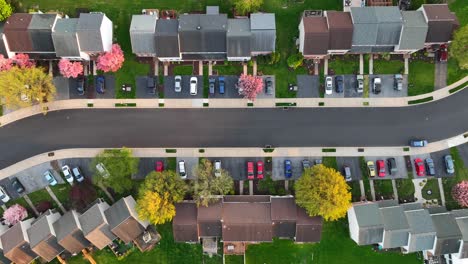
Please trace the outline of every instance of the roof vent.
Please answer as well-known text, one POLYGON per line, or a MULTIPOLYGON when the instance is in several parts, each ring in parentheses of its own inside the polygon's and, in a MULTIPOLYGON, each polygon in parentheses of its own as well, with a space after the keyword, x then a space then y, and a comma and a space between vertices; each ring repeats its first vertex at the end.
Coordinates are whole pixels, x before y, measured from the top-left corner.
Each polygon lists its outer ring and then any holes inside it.
POLYGON ((322 17, 323 15, 323 11, 321 10, 305 10, 304 13, 304 17, 322 17))
POLYGON ((197 30, 201 30, 201 26, 197 26, 196 28, 197 30))

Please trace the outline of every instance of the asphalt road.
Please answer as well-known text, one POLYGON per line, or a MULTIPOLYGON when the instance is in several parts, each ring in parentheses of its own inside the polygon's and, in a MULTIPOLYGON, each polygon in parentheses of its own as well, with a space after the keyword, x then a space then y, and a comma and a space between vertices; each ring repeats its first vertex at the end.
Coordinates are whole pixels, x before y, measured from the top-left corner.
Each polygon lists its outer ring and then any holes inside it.
POLYGON ((64 148, 118 147, 261 147, 268 144, 277 147, 334 146, 389 146, 406 145, 411 138, 424 138, 431 142, 447 138, 468 131, 468 88, 454 95, 436 102, 416 106, 396 108, 300 108, 287 110, 275 109, 101 109, 68 110, 51 112, 45 116, 41 114, 26 118, 0 128, 0 168, 41 153, 64 148))

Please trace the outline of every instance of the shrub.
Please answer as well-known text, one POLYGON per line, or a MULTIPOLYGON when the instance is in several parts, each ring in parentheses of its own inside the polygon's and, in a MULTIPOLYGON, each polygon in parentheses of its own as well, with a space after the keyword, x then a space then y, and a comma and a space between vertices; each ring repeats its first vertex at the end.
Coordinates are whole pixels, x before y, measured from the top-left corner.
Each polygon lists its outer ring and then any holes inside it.
POLYGON ((293 69, 297 69, 298 67, 302 65, 304 59, 302 53, 296 53, 298 54, 294 54, 288 57, 287 62, 288 66, 293 69))

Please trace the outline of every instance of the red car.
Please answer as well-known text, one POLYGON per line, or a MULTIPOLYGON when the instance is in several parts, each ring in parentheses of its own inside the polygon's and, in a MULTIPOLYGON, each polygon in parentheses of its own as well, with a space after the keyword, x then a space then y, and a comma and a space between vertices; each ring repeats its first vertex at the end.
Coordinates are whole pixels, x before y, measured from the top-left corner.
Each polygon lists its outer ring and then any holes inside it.
POLYGON ((247 161, 247 177, 249 180, 253 180, 254 178, 254 162, 249 161, 248 163, 247 161))
POLYGON ((263 161, 257 161, 257 179, 263 179, 264 177, 264 165, 263 161))
POLYGON ((418 176, 425 176, 425 166, 423 160, 419 158, 417 158, 414 160, 416 172, 418 176))
POLYGON ((446 45, 441 45, 439 51, 439 60, 442 62, 446 62, 448 58, 448 54, 447 47, 446 45))
POLYGON ((384 160, 377 160, 376 162, 378 174, 379 177, 385 177, 386 173, 385 164, 384 160))
POLYGON ((155 171, 158 172, 162 172, 164 169, 164 163, 161 161, 156 161, 155 164, 155 171))

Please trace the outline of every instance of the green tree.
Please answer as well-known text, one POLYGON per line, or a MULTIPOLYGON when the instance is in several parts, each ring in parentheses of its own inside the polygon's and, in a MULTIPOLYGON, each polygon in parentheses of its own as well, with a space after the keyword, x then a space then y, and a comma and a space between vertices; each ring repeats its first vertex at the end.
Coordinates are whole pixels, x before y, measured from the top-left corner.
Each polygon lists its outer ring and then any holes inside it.
POLYGON ((450 56, 454 57, 458 62, 460 68, 464 69, 468 69, 468 25, 466 25, 460 29, 456 31, 454 38, 450 46, 450 56))
POLYGON ((263 0, 234 0, 233 2, 236 12, 241 15, 245 15, 245 14, 258 11, 263 4, 263 0))
POLYGON ((215 196, 224 195, 233 193, 233 187, 234 183, 233 180, 227 171, 223 169, 219 169, 218 176, 215 175, 215 170, 211 161, 206 159, 202 159, 202 161, 195 167, 193 172, 197 177, 192 183, 193 198, 197 204, 197 206, 207 206, 211 203, 219 199, 219 198, 215 196))
POLYGON ((133 186, 133 182, 131 178, 132 175, 138 172, 139 159, 134 157, 130 149, 123 148, 121 149, 113 149, 105 150, 95 157, 92 163, 92 169, 95 172, 93 180, 97 185, 112 188, 115 192, 120 193, 131 190, 133 186), (96 164, 102 163, 107 171, 103 173, 96 169, 96 164))
POLYGON ((348 209, 351 205, 351 198, 350 187, 345 181, 343 176, 337 171, 335 169, 326 167, 322 165, 317 165, 305 171, 300 179, 296 181, 295 185, 296 195, 296 203, 300 206, 306 209, 307 213, 311 216, 321 216, 326 220, 333 221, 345 216, 348 209))
POLYGON ((140 218, 146 220, 155 225, 164 223, 172 220, 175 215, 175 206, 174 204, 182 201, 187 189, 185 182, 173 171, 167 170, 162 172, 152 172, 147 175, 143 183, 140 187, 137 201, 136 210, 140 218))
POLYGON ((303 57, 302 53, 297 53, 292 55, 287 58, 287 63, 290 68, 296 69, 300 66, 302 65, 304 57, 303 57))
POLYGON ((0 21, 4 21, 5 20, 9 17, 10 17, 13 12, 13 9, 9 2, 8 4, 6 1, 7 0, 0 0, 0 21))
POLYGON ((14 67, 9 70, 0 72, 0 97, 4 98, 4 103, 7 108, 14 109, 30 106, 39 103, 41 105, 46 102, 52 101, 56 93, 56 89, 52 82, 52 77, 44 73, 44 69, 35 67, 29 68, 22 68, 14 67))

